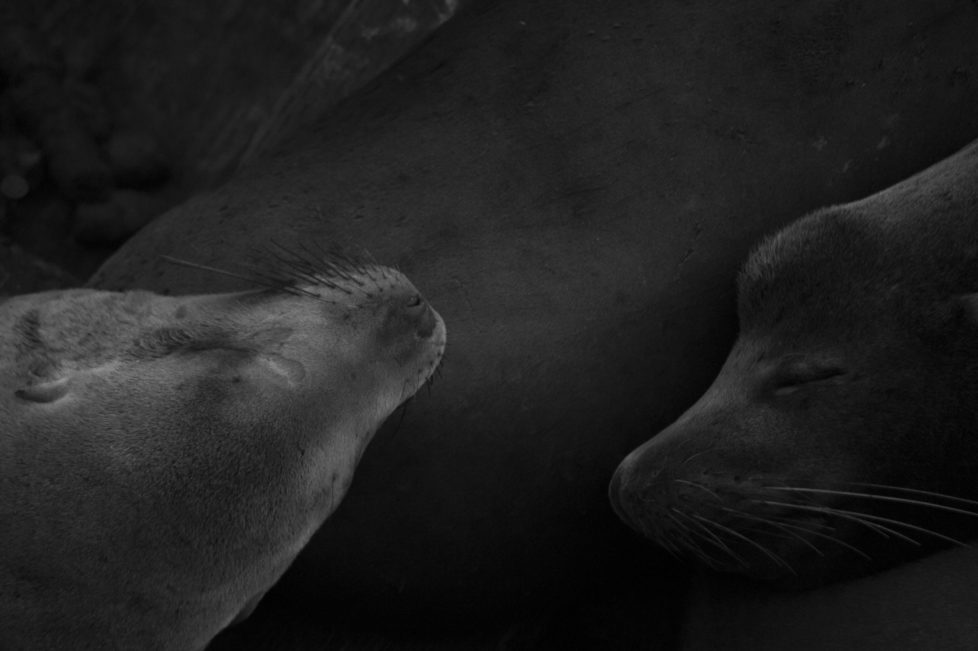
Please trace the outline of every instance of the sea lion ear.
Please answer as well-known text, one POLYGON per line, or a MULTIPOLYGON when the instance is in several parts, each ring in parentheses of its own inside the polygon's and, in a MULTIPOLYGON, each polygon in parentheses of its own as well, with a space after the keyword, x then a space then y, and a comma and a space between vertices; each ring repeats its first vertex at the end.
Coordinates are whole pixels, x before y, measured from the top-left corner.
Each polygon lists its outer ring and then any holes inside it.
POLYGON ((57 379, 31 384, 14 392, 16 397, 26 401, 38 403, 53 403, 67 395, 69 388, 69 377, 62 377, 57 379))

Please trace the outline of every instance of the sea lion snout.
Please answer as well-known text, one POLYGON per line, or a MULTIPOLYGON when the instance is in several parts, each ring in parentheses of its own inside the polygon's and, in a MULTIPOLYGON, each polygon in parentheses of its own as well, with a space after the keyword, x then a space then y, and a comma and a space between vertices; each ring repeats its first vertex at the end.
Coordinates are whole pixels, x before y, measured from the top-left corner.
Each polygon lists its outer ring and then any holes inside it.
POLYGON ((782 387, 765 365, 744 365, 745 355, 737 350, 711 388, 676 421, 624 458, 610 482, 609 495, 613 509, 627 525, 675 555, 691 557, 717 570, 739 572, 767 580, 794 575, 791 559, 799 546, 808 549, 810 538, 822 535, 817 493, 805 495, 807 505, 793 513, 788 505, 798 497, 785 491, 788 487, 813 485, 812 476, 830 477, 835 474, 828 466, 815 464, 813 453, 788 429, 774 404, 782 387))
POLYGON ((387 318, 390 322, 391 330, 395 332, 400 331, 406 334, 410 333, 418 340, 426 340, 432 337, 439 323, 439 317, 423 297, 415 291, 406 291, 403 296, 396 297, 389 305, 387 318))
POLYGON ((395 288, 393 292, 385 292, 379 306, 381 323, 378 335, 380 344, 388 349, 399 366, 410 366, 418 360, 430 359, 432 366, 425 364, 422 375, 418 379, 422 384, 427 378, 433 365, 437 364, 443 352, 446 335, 445 325, 440 316, 417 290, 404 279, 404 284, 395 288))
POLYGON ((407 308, 416 315, 416 327, 415 334, 420 339, 428 339, 433 335, 438 324, 438 318, 431 307, 416 294, 416 299, 420 302, 407 308))
POLYGON ((636 471, 635 467, 638 462, 635 451, 623 460, 616 470, 609 485, 609 499, 613 509, 620 519, 627 523, 634 521, 634 514, 631 508, 636 496, 647 493, 647 487, 651 486, 658 477, 658 471, 636 471), (635 483, 640 480, 645 486, 636 488, 635 483))

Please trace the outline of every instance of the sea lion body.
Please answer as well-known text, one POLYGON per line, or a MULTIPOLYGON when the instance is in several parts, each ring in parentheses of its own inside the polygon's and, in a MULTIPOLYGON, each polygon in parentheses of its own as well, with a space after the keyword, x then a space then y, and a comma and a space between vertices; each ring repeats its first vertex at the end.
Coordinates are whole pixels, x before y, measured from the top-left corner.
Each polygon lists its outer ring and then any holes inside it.
POLYGON ((918 175, 863 200, 816 211, 763 242, 749 258, 738 280, 740 335, 711 388, 673 424, 629 455, 617 470, 610 489, 613 505, 626 522, 666 547, 692 556, 715 568, 790 585, 811 585, 846 579, 912 559, 934 549, 978 536, 978 291, 978 141, 918 175))
POLYGON ((0 647, 13 649, 202 649, 218 631, 253 607, 343 498, 362 452, 381 421, 425 382, 442 356, 445 325, 402 274, 380 266, 332 266, 333 273, 311 274, 285 291, 266 290, 227 294, 171 297, 140 291, 65 290, 13 297, 0 305, 0 594, 0 647))
POLYGON ((735 575, 704 572, 696 576, 687 594, 682 641, 678 648, 684 651, 784 651, 833 651, 839 649, 859 649, 863 651, 968 651, 978 647, 978 623, 975 619, 978 599, 974 586, 978 583, 978 555, 973 548, 954 548, 939 552, 876 574, 807 591, 770 590, 765 584, 743 579, 735 575))

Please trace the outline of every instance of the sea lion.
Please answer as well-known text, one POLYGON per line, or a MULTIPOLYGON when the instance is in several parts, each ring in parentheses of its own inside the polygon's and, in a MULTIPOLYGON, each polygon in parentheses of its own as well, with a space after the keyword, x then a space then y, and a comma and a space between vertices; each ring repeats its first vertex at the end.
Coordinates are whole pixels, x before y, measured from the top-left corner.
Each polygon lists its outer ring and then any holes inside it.
POLYGON ((391 268, 332 259, 290 261, 292 280, 256 292, 170 297, 139 290, 121 293, 82 289, 62 290, 12 297, 0 304, 0 645, 4 649, 202 649, 219 630, 248 613, 344 497, 361 454, 382 421, 427 381, 444 353, 445 323, 404 276, 391 268))
POLYGON ((284 609, 301 610, 313 621, 435 628, 517 616, 623 594, 623 585, 647 587, 665 629, 674 621, 677 587, 663 572, 675 565, 664 553, 655 559, 607 506, 607 483, 623 456, 677 417, 713 379, 735 336, 733 276, 757 237, 822 204, 843 202, 891 184, 978 136, 978 75, 967 74, 978 57, 978 11, 967 2, 898 0, 881 11, 876 3, 806 0, 785 4, 757 0, 705 1, 478 0, 466 6, 420 50, 273 155, 254 163, 225 185, 173 209, 134 237, 89 282, 89 287, 220 292, 237 286, 159 262, 161 252, 220 266, 234 265, 257 242, 350 241, 393 263, 418 284, 452 327, 452 354, 438 393, 409 410, 400 428, 382 427, 343 504, 274 589, 284 609))
POLYGON ((629 455, 618 468, 609 488, 613 505, 624 521, 670 550, 701 560, 713 568, 798 587, 850 578, 912 559, 948 544, 963 545, 978 534, 978 184, 978 142, 974 143, 916 176, 862 200, 818 210, 767 239, 750 255, 738 278, 739 335, 721 371, 702 397, 671 425, 629 455))

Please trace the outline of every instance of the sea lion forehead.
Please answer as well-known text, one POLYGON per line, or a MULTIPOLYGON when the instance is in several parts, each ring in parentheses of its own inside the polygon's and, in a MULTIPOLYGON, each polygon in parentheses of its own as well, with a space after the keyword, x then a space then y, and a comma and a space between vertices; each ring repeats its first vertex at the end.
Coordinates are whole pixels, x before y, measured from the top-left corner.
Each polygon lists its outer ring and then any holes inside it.
POLYGON ((741 319, 750 322, 776 306, 780 314, 788 307, 814 306, 815 301, 823 308, 830 302, 837 309, 843 309, 842 303, 857 305, 875 302, 880 284, 890 281, 884 259, 887 245, 877 227, 840 207, 815 212, 765 240, 752 252, 738 276, 738 303, 741 319))

